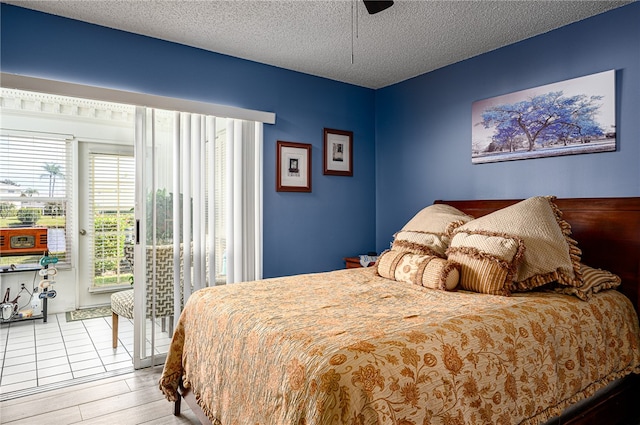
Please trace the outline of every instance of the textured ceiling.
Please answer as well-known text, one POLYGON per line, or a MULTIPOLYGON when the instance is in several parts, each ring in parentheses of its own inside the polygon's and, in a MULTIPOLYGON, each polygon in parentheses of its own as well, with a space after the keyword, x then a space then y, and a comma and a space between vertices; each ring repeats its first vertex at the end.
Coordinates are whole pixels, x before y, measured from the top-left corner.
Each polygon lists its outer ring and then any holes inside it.
POLYGON ((418 1, 396 0, 394 6, 376 15, 369 15, 360 0, 294 1, 279 1, 115 0, 78 0, 40 1, 3 1, 15 5, 191 46, 370 88, 380 88, 563 26, 626 4, 631 1, 570 1, 564 0, 542 1, 418 1))

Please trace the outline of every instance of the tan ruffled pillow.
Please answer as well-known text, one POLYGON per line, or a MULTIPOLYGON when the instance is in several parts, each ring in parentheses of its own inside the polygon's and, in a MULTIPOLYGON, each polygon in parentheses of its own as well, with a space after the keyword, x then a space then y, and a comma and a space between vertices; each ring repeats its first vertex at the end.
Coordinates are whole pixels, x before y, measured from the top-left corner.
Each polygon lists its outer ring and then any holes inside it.
POLYGON ((494 295, 510 295, 511 284, 518 264, 522 259, 525 249, 523 241, 519 238, 504 234, 479 231, 475 232, 456 231, 447 253, 448 259, 461 265, 460 288, 470 291, 494 295))
POLYGON ((581 253, 576 241, 570 238, 571 230, 570 225, 562 219, 562 213, 553 201, 556 197, 533 197, 469 222, 457 228, 455 232, 469 232, 476 233, 480 232, 501 233, 519 238, 523 241, 526 248, 521 262, 518 264, 511 290, 516 291, 525 291, 555 281, 567 286, 580 286, 582 282, 580 270, 580 257, 581 253))
POLYGON ((474 218, 451 206, 444 204, 435 204, 424 208, 413 217, 400 231, 395 234, 392 249, 396 251, 405 251, 417 254, 430 255, 445 257, 445 252, 449 244, 451 236, 451 232, 457 227, 472 220, 474 218))
POLYGON ((593 294, 597 293, 603 290, 617 288, 621 283, 621 278, 618 276, 608 271, 581 264, 582 284, 577 287, 560 285, 553 289, 556 292, 575 296, 585 301, 589 300, 593 294))
POLYGON ((379 275, 386 278, 404 282, 411 283, 431 289, 448 290, 453 290, 458 285, 460 274, 460 266, 453 262, 434 256, 415 254, 404 251, 397 251, 392 249, 386 251, 381 254, 376 263, 377 271, 379 275))

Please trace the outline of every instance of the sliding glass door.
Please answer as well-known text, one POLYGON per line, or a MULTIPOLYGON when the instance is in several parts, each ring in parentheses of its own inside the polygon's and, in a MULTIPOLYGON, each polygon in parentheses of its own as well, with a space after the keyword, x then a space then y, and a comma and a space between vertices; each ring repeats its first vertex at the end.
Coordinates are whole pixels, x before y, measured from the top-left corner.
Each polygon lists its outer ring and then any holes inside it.
POLYGON ((135 217, 134 326, 134 363, 136 368, 162 363, 165 359, 171 336, 181 310, 192 292, 202 288, 227 282, 226 268, 227 250, 229 187, 227 120, 209 116, 138 107, 136 111, 136 138, 135 145, 136 171, 140 184, 136 185, 135 217))
POLYGON ((75 307, 107 303, 113 290, 134 288, 134 366, 138 368, 162 363, 182 307, 193 291, 209 286, 262 278, 262 125, 275 122, 275 114, 173 98, 118 91, 69 83, 2 73, 2 79, 12 96, 20 90, 33 91, 45 89, 47 104, 28 96, 26 101, 13 102, 20 111, 33 115, 32 106, 49 115, 45 121, 25 125, 22 118, 3 103, 3 124, 31 130, 3 132, 7 168, 21 174, 20 159, 11 161, 15 152, 25 157, 32 155, 35 146, 46 164, 45 174, 38 163, 25 168, 34 172, 27 180, 36 182, 30 187, 25 179, 23 195, 14 190, 16 185, 7 181, 7 201, 19 204, 49 202, 43 212, 50 222, 49 247, 71 271, 77 266, 78 272, 69 278, 69 285, 78 279, 75 307), (140 107, 135 104, 179 108, 190 113, 140 107), (11 143, 7 137, 30 140, 27 149, 11 143), (50 102, 58 96, 76 96, 83 92, 88 99, 72 98, 50 102), (133 161, 131 155, 132 128, 135 137, 133 161), (217 114, 247 119, 221 118, 205 114, 217 114), (59 132, 72 123, 73 133, 59 132), (79 125, 73 116, 83 112, 79 125), (75 231, 88 237, 74 238, 75 231), (89 124, 88 116, 98 120, 89 124), (131 189, 135 192, 132 205, 131 189))
POLYGON ((172 154, 170 122, 160 122, 169 115, 142 107, 136 107, 135 159, 137 181, 135 198, 134 257, 134 366, 138 368, 162 363, 171 333, 171 318, 173 314, 174 282, 172 207, 172 189, 173 169, 170 162, 172 154))

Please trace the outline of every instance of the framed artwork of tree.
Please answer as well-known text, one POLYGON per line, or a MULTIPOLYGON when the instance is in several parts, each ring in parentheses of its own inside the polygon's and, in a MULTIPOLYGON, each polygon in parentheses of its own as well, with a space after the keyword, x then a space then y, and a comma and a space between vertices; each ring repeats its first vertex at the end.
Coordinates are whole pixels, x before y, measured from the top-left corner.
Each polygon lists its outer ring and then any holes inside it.
POLYGON ((616 151, 615 76, 615 69, 599 73, 473 102, 472 107, 472 164, 527 159, 553 156, 616 151))

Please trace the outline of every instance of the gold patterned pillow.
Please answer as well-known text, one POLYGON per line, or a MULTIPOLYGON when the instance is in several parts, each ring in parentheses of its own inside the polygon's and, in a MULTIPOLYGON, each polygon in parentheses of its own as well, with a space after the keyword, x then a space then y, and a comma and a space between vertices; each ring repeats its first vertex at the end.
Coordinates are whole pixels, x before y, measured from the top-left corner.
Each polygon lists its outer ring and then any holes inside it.
POLYGON ((386 278, 404 282, 411 283, 431 289, 452 290, 458 285, 460 274, 459 265, 451 261, 435 256, 415 254, 405 251, 397 251, 392 249, 386 251, 381 254, 376 263, 377 271, 379 275, 386 278))
POLYGON ((553 290, 556 292, 570 295, 574 295, 587 302, 591 297, 594 294, 607 289, 617 288, 621 283, 621 278, 618 276, 608 271, 581 264, 582 284, 577 287, 559 285, 553 290))
POLYGON ((562 213, 553 201, 555 197, 539 197, 533 197, 479 218, 465 224, 456 229, 456 232, 501 232, 520 238, 526 247, 522 260, 517 267, 511 291, 525 291, 555 281, 567 286, 581 286, 580 259, 581 252, 576 241, 570 238, 571 230, 569 223, 562 219, 562 213))
POLYGON ((519 238, 504 234, 480 231, 474 232, 456 231, 447 252, 447 258, 461 265, 460 288, 470 291, 494 295, 510 296, 511 283, 517 267, 523 256, 525 249, 523 241, 519 238))
POLYGON ((444 258, 446 249, 450 241, 451 233, 456 227, 472 220, 474 218, 451 206, 444 204, 435 204, 424 208, 413 217, 400 231, 395 234, 392 249, 399 251, 405 251, 417 254, 432 255, 438 256, 444 258))

